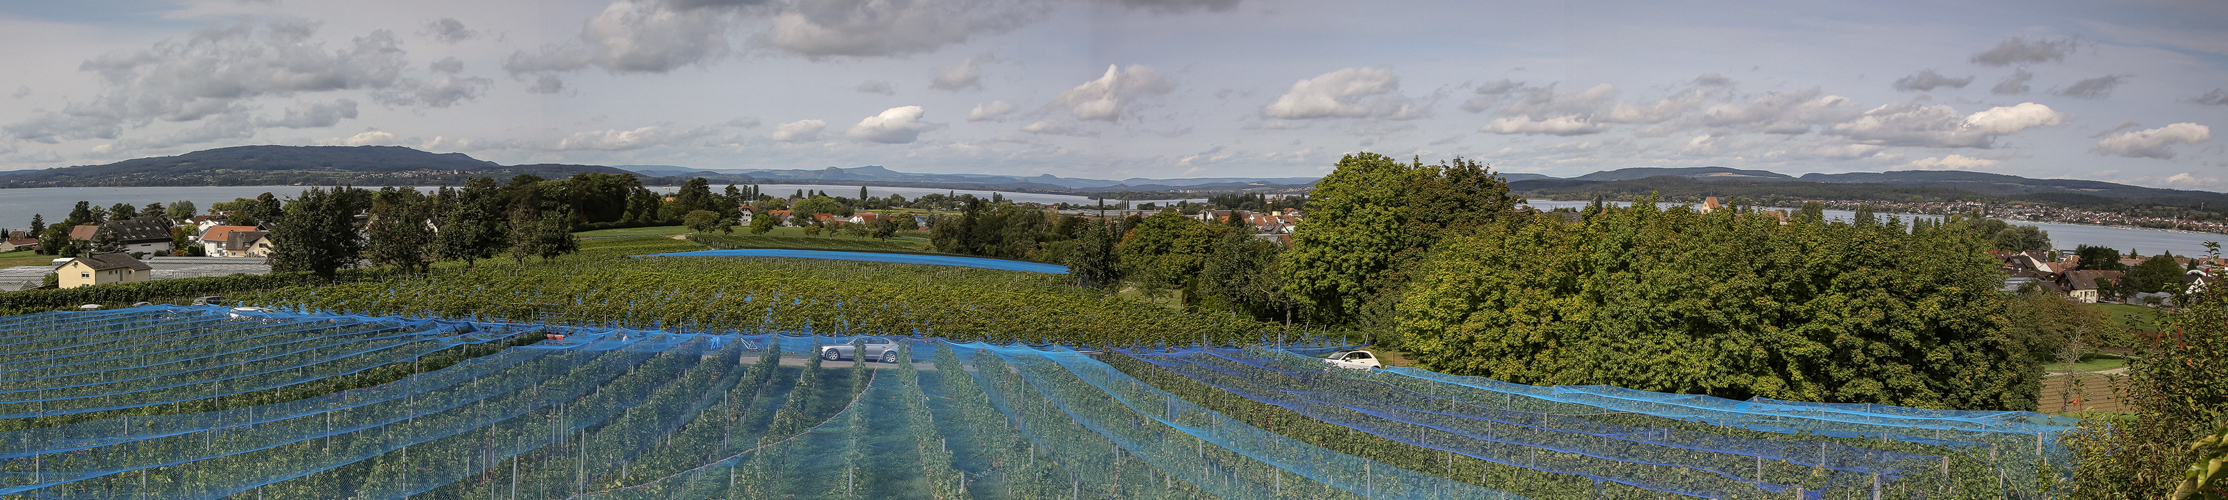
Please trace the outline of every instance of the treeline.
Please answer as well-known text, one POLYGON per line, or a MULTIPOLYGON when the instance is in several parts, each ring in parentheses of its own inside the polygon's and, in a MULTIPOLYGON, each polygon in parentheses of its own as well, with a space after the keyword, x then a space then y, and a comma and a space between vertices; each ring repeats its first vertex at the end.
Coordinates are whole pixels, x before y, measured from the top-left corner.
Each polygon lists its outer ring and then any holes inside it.
POLYGON ((1446 242, 1429 258, 1399 308, 1400 333, 1420 363, 1435 370, 1541 385, 1606 384, 1635 389, 1745 399, 1756 396, 1783 400, 1878 403, 1928 408, 2033 409, 2038 396, 2039 365, 2025 339, 2007 338, 2006 298, 1996 291, 2003 279, 1970 222, 1922 219, 1908 228, 1895 218, 1829 222, 1810 214, 1781 225, 1779 218, 1736 209, 1705 214, 1684 208, 1660 209, 1645 199, 1630 208, 1587 209, 1576 221, 1550 214, 1519 217, 1446 242))

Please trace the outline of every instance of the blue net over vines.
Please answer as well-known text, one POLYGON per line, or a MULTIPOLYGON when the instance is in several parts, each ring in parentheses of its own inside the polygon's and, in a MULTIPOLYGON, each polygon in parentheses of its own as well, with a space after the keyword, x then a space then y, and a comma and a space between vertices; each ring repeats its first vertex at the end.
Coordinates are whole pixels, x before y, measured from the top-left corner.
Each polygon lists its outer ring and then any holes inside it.
MULTIPOLYGON (((1320 360, 1263 348, 1085 352, 1064 347, 947 342, 920 336, 820 336, 759 332, 688 332, 164 306, 0 318, 0 494, 16 498, 510 498, 708 499, 771 498, 1369 498, 1444 499, 1559 498, 1579 494, 1737 498, 1921 498, 1973 488, 1945 477, 2020 459, 2012 449, 1992 463, 1929 450, 1980 450, 2011 429, 1986 416, 1969 416, 2003 428, 1962 431, 1922 450, 1890 450, 1807 430, 1799 438, 1761 438, 1850 415, 1951 416, 1904 411, 1791 404, 1772 420, 1732 424, 1554 398, 1473 380, 1438 380, 1423 372, 1326 370, 1320 360), (1294 414, 1228 413, 1241 400, 1286 409, 1294 414), (1208 396, 1157 378, 1167 373, 1226 393, 1208 396)), ((1642 395, 1595 392, 1585 397, 1645 401, 1642 395)), ((1319 353, 1339 345, 1286 346, 1319 353)))

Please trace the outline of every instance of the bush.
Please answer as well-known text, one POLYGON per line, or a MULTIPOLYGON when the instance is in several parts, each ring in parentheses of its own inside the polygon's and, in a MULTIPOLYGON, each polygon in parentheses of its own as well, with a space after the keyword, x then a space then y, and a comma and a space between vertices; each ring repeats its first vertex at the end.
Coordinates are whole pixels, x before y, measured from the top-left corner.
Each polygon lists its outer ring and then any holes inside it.
POLYGON ((2137 409, 2132 413, 2088 416, 2077 432, 2068 435, 2066 442, 2082 457, 2074 478, 2080 495, 2089 498, 2158 498, 2170 496, 2188 473, 2191 464, 2200 462, 2205 449, 2189 445, 2228 425, 2228 385, 2223 378, 2228 372, 2228 295, 2217 288, 2188 296, 2189 307, 2168 314, 2169 329, 2139 345, 2128 367, 2123 402, 2137 409))

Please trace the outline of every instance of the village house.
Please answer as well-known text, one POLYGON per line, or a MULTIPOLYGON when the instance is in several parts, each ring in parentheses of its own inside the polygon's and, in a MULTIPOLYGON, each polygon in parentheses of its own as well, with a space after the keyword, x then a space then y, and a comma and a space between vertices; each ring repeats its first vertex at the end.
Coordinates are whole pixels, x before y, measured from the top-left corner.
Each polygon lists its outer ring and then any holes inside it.
POLYGON ((169 224, 161 218, 148 217, 119 220, 113 220, 101 225, 79 225, 71 228, 70 235, 71 240, 83 241, 89 244, 103 231, 113 232, 123 246, 123 252, 139 254, 167 254, 172 248, 172 241, 169 224))
POLYGON ((236 257, 268 257, 275 250, 270 231, 254 230, 246 231, 233 231, 226 235, 226 240, 221 248, 223 253, 219 254, 209 254, 213 256, 236 257))
POLYGON ((1725 207, 1721 203, 1718 198, 1714 197, 1706 197, 1704 201, 1698 209, 1699 213, 1706 214, 1710 213, 1725 207))
POLYGON ((152 267, 128 255, 117 253, 108 253, 73 259, 56 267, 59 288, 73 288, 114 283, 126 283, 148 281, 152 274, 152 267))
POLYGON ((2101 289, 2111 281, 2120 279, 2124 273, 2116 271, 2076 270, 2060 274, 2056 283, 2060 289, 2066 293, 2068 298, 2083 303, 2097 303, 2100 299, 2101 289))
POLYGON ((17 239, 0 240, 0 252, 8 252, 25 249, 35 250, 38 245, 38 240, 30 238, 19 238, 17 239))
POLYGON ((203 248, 205 256, 224 256, 226 242, 232 233, 242 231, 254 231, 258 229, 254 226, 232 225, 219 225, 204 228, 200 234, 199 241, 203 248))
POLYGON ((229 216, 229 212, 221 214, 201 215, 193 216, 189 222, 199 230, 205 231, 211 227, 222 225, 229 216))

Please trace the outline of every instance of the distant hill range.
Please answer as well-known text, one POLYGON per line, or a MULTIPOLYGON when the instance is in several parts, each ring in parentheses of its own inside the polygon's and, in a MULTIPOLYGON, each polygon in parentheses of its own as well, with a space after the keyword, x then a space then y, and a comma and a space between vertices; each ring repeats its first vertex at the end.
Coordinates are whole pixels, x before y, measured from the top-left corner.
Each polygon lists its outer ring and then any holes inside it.
POLYGON ((949 174, 900 172, 876 165, 849 168, 795 169, 774 170, 758 169, 711 170, 659 165, 625 165, 618 166, 648 177, 705 177, 714 181, 729 180, 741 182, 805 184, 856 184, 973 189, 998 189, 1038 192, 1120 192, 1277 190, 1308 187, 1319 179, 1314 177, 1262 178, 1209 178, 1163 179, 1135 178, 1112 180, 1068 178, 1045 174, 1031 177, 982 174, 949 174))
POLYGON ((500 165, 457 153, 439 154, 392 146, 243 146, 193 152, 174 156, 142 158, 101 165, 78 166, 16 172, 0 177, 0 188, 127 186, 343 185, 461 185, 476 175, 505 179, 522 173, 554 178, 587 172, 626 174, 625 170, 602 166, 580 165, 500 165))
POLYGON ((1631 168, 1597 172, 1569 179, 1547 178, 1510 179, 1511 190, 1528 197, 1555 199, 1583 199, 1599 196, 1619 200, 1654 194, 1670 199, 1700 198, 1704 196, 1737 197, 1760 203, 1777 203, 1807 199, 1906 202, 1975 201, 2004 202, 2041 202, 2078 206, 2136 204, 2228 206, 2228 193, 2141 187, 2098 181, 2062 179, 2033 179, 2009 175, 1958 171, 1895 171, 1874 173, 1808 174, 1796 177, 1766 171, 1713 167, 1682 167, 1678 168, 1631 168))
MULTIPOLYGON (((1172 179, 1129 178, 1120 180, 979 174, 907 173, 873 165, 847 168, 795 169, 709 169, 664 165, 503 165, 456 153, 440 154, 393 146, 241 146, 104 164, 0 173, 0 188, 115 186, 334 185, 459 185, 480 176, 505 180, 524 173, 553 179, 580 173, 634 174, 650 185, 675 185, 700 176, 718 183, 855 185, 990 190, 1068 194, 1258 192, 1305 193, 1319 177, 1246 178, 1240 177, 1172 179)), ((2088 180, 2042 179, 1963 171, 1897 171, 1874 173, 1808 174, 1797 177, 1767 171, 1714 167, 1639 167, 1595 172, 1567 179, 1529 173, 1501 173, 1516 193, 1532 198, 1585 199, 1597 196, 1620 199, 1656 194, 1672 199, 1734 196, 1761 204, 1806 199, 1894 201, 2023 201, 2092 206, 2121 204, 2228 205, 2228 193, 2150 188, 2088 180)))

